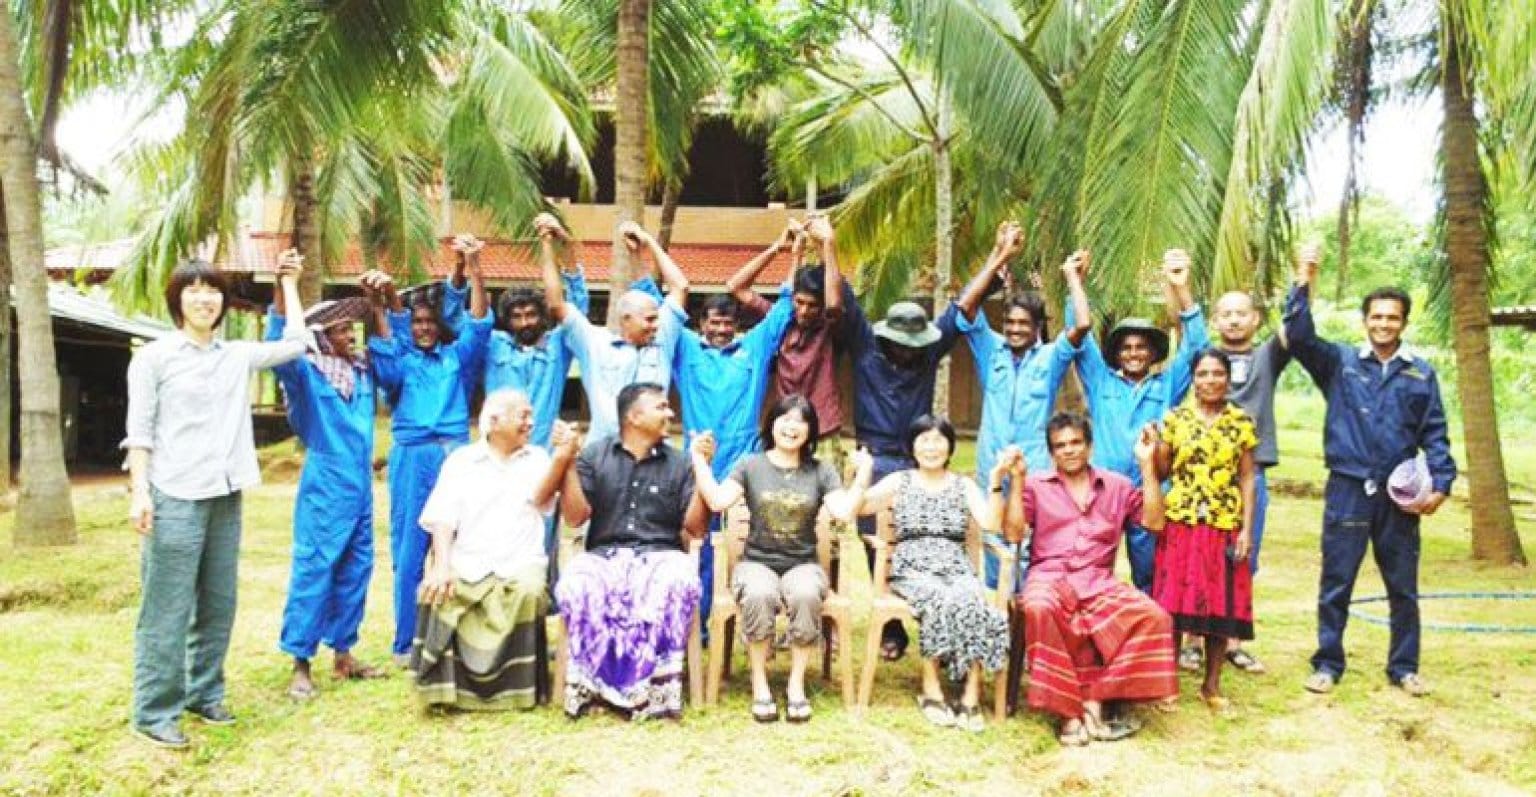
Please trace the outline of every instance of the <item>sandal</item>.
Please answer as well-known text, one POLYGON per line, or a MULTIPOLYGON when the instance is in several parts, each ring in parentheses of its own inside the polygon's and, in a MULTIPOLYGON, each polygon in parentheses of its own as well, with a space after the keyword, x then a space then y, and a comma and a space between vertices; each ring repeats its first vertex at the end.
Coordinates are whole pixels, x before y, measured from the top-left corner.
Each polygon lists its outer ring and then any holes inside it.
POLYGON ((1084 721, 1088 734, 1095 741, 1113 742, 1128 738, 1141 730, 1142 725, 1139 721, 1132 718, 1119 718, 1104 720, 1095 717, 1091 714, 1084 714, 1084 721))
POLYGON ((1204 665, 1204 658, 1202 646, 1196 645, 1189 645, 1180 649, 1177 658, 1177 664, 1179 669, 1192 672, 1200 672, 1204 665))
POLYGON ((973 733, 979 733, 985 730, 985 724, 980 707, 975 705, 969 706, 961 705, 955 715, 954 727, 973 733))
POLYGON ((751 715, 754 720, 760 723, 776 722, 779 718, 778 708, 776 703, 771 697, 766 699, 754 700, 751 706, 751 715))
POLYGON ((1058 735, 1058 741, 1063 746, 1069 747, 1086 746, 1090 740, 1088 729, 1082 719, 1078 718, 1064 721, 1058 735))
POLYGON ((1241 671, 1251 674, 1263 674, 1266 670, 1264 664, 1243 648, 1235 648, 1228 651, 1225 656, 1228 663, 1241 671))
POLYGON ((955 725, 955 716, 947 704, 942 701, 919 697, 917 701, 920 711, 927 720, 932 724, 939 727, 951 727, 955 725))
POLYGON ((289 687, 286 694, 288 698, 297 702, 306 702, 313 699, 318 696, 318 691, 312 684, 294 684, 289 687))
POLYGON ((785 717, 788 722, 797 724, 808 722, 811 718, 813 713, 811 703, 807 700, 789 700, 786 705, 785 717))
POLYGON ((355 662, 344 670, 333 669, 333 677, 337 680, 366 680, 379 679, 388 677, 387 671, 377 667, 359 662, 355 662))
POLYGON ((905 646, 898 642, 894 641, 887 641, 882 643, 880 653, 882 660, 889 662, 893 662, 900 659, 904 656, 905 646))
POLYGON ((1332 691, 1336 683, 1335 676, 1323 670, 1315 670, 1303 683, 1304 689, 1313 693, 1324 694, 1332 691))

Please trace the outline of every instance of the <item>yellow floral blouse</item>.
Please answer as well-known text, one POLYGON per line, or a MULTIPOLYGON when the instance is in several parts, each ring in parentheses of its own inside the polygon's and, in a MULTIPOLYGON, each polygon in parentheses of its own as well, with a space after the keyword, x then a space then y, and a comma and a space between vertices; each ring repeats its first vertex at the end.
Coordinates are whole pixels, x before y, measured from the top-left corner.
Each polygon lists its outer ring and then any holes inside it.
POLYGON ((1171 447, 1171 488, 1166 497, 1167 519, 1191 525, 1201 523, 1223 530, 1237 530, 1242 524, 1242 498, 1240 490, 1240 464, 1243 452, 1253 449, 1258 443, 1254 421, 1240 408, 1229 402, 1227 406, 1208 426, 1193 407, 1183 406, 1174 409, 1164 418, 1161 439, 1171 447))

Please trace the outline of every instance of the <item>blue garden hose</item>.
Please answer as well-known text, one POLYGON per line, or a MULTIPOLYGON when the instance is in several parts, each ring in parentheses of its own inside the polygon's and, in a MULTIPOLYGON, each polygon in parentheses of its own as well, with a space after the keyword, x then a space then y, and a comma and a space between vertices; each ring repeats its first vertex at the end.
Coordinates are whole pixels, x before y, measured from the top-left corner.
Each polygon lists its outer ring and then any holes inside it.
MULTIPOLYGON (((1421 628, 1428 630, 1476 633, 1536 634, 1536 626, 1510 626, 1504 625, 1421 622, 1421 628)), ((1536 600, 1536 592, 1523 591, 1519 592, 1452 592, 1422 593, 1418 596, 1420 600, 1447 599, 1491 600, 1536 600)), ((1351 608, 1348 614, 1367 622, 1384 626, 1390 626, 1390 620, 1351 608)), ((1355 599, 1350 603, 1355 604, 1387 601, 1387 595, 1374 595, 1355 599)))

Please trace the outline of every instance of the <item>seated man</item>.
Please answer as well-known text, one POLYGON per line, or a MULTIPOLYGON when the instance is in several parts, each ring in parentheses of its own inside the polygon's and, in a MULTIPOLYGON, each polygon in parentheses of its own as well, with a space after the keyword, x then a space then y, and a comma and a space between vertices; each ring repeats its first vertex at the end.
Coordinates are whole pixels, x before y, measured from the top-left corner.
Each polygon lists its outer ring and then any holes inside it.
MULTIPOLYGON (((1137 524, 1155 530, 1162 527, 1163 508, 1160 490, 1138 491, 1125 476, 1090 466, 1092 430, 1086 417, 1060 412, 1047 423, 1047 443, 1056 470, 1027 478, 1021 507, 1011 505, 1003 526, 1015 541, 1032 528, 1032 560, 1023 594, 1015 599, 1025 627, 1026 665, 1030 674, 1028 705, 1061 717, 1060 741, 1067 746, 1126 737, 1139 728, 1128 720, 1105 721, 1101 704, 1111 700, 1160 700, 1178 695, 1171 618, 1146 595, 1114 578, 1114 561, 1123 531, 1137 524)), ((1158 485, 1154 462, 1155 440, 1145 429, 1133 450, 1147 484, 1158 485)))
POLYGON ((707 507, 696 491, 689 458, 664 442, 673 415, 663 386, 643 382, 626 385, 616 397, 619 434, 595 439, 580 453, 575 468, 566 473, 561 509, 570 524, 578 525, 590 519, 585 551, 567 565, 555 594, 566 625, 569 654, 564 701, 567 714, 574 717, 599 700, 636 718, 680 717, 682 704, 681 678, 691 624, 701 591, 696 564, 684 551, 683 534, 702 537, 707 523, 707 507))
POLYGON ((428 705, 474 709, 531 708, 536 702, 536 653, 543 638, 540 627, 547 613, 545 518, 553 509, 553 498, 577 452, 576 435, 558 421, 553 431, 554 457, 528 442, 533 426, 533 410, 526 395, 513 389, 490 393, 479 416, 482 439, 449 455, 421 515, 420 524, 432 535, 431 565, 421 586, 411 658, 418 693, 428 705))

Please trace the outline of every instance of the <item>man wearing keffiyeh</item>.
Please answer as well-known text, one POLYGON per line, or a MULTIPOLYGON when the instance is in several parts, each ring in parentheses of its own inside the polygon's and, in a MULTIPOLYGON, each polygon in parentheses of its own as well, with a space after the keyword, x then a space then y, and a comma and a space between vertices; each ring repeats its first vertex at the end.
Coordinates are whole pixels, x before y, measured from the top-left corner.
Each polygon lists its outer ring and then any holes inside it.
MULTIPOLYGON (((360 297, 318 304, 302 319, 314 335, 307 356, 274 369, 283 387, 289 422, 304 446, 305 456, 294 513, 294 548, 290 582, 279 647, 295 661, 287 695, 296 700, 308 700, 317 694, 309 664, 322 641, 335 652, 334 677, 345 680, 379 677, 383 671, 359 662, 349 652, 356 645, 373 564, 372 459, 375 404, 373 379, 355 345, 354 324, 369 312, 368 300, 360 297)), ((267 337, 281 336, 287 320, 280 294, 268 315, 267 337)))

